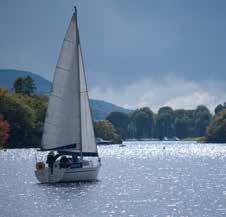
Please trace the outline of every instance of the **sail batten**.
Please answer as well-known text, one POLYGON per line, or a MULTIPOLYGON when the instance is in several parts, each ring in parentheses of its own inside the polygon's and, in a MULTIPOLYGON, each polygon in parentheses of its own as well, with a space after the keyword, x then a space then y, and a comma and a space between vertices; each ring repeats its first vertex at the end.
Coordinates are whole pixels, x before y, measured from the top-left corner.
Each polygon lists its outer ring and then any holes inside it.
POLYGON ((95 139, 92 119, 89 101, 87 85, 83 60, 82 53, 77 24, 76 15, 75 13, 72 18, 64 39, 54 74, 54 79, 50 96, 42 140, 42 148, 46 150, 52 150, 50 149, 59 150, 69 145, 67 144, 75 144, 69 149, 77 153, 82 152, 84 156, 98 156, 95 139))
POLYGON ((66 41, 70 43, 74 44, 74 41, 72 41, 68 39, 65 38, 64 41, 66 41))
POLYGON ((57 65, 56 68, 60 69, 67 72, 70 72, 70 69, 66 69, 57 65))

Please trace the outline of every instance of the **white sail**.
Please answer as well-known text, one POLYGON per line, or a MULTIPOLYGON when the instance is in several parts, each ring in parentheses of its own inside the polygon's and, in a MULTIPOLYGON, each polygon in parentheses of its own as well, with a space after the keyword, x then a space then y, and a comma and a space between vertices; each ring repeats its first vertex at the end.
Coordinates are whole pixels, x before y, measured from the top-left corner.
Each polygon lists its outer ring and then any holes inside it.
POLYGON ((76 14, 74 14, 72 18, 61 49, 60 54, 56 68, 54 78, 52 90, 50 97, 44 128, 43 138, 42 139, 42 145, 43 149, 56 149, 67 148, 67 146, 71 146, 69 150, 83 153, 83 155, 89 155, 93 156, 97 155, 97 150, 94 133, 92 118, 90 109, 88 93, 81 48, 77 26, 76 14))
POLYGON ((81 122, 82 148, 82 152, 87 153, 97 153, 97 149, 94 132, 92 119, 89 102, 88 92, 85 74, 84 67, 83 58, 82 56, 81 45, 79 45, 79 62, 80 76, 80 80, 81 100, 81 122))
POLYGON ((80 121, 80 95, 79 84, 78 49, 77 27, 75 13, 72 18, 61 49, 60 54, 57 65, 55 71, 54 78, 51 95, 50 96, 48 108, 44 127, 44 131, 42 141, 42 145, 43 149, 50 149, 62 147, 67 145, 76 144, 76 149, 80 149, 79 145, 81 144, 80 121))

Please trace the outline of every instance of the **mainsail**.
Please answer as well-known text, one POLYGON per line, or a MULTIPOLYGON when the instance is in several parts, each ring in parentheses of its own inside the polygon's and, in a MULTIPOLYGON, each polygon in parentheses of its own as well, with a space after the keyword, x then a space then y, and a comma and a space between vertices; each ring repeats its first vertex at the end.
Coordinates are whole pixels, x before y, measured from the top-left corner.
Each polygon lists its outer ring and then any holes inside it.
POLYGON ((42 148, 45 150, 70 148, 71 151, 81 153, 84 155, 93 156, 97 155, 97 149, 95 139, 92 119, 90 107, 86 80, 82 54, 77 23, 77 15, 75 11, 72 17, 70 24, 64 39, 55 71, 53 84, 48 107, 42 140, 42 148))

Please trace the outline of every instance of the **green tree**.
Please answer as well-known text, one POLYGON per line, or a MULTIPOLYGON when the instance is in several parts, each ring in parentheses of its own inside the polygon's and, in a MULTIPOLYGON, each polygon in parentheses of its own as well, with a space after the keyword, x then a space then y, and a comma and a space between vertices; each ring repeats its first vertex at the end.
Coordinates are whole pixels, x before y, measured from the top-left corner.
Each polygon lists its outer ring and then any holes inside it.
POLYGON ((128 133, 127 130, 128 124, 130 119, 128 114, 120 112, 111 112, 106 118, 106 120, 110 121, 113 125, 116 130, 117 134, 118 134, 124 139, 128 137, 128 133))
POLYGON ((114 144, 115 143, 121 143, 121 139, 114 128, 112 124, 107 120, 102 120, 94 123, 95 136, 98 137, 102 138, 106 140, 112 140, 114 144))
POLYGON ((216 143, 225 143, 226 141, 226 110, 222 110, 222 111, 217 113, 212 120, 209 125, 207 130, 207 134, 206 138, 207 142, 216 143))
POLYGON ((223 105, 219 104, 215 109, 215 114, 217 114, 223 110, 226 109, 223 105))
POLYGON ((175 124, 174 122, 175 128, 175 134, 178 138, 182 139, 183 138, 188 137, 188 119, 186 113, 186 111, 182 109, 178 109, 180 110, 175 110, 175 124))
POLYGON ((156 136, 160 139, 162 139, 165 137, 171 137, 175 136, 175 128, 174 124, 175 118, 173 109, 169 107, 163 107, 159 109, 156 120, 156 133, 155 131, 156 136))
POLYGON ((130 138, 135 138, 139 139, 144 138, 149 138, 153 137, 154 131, 154 123, 155 125, 154 119, 154 115, 152 111, 147 107, 143 107, 145 108, 138 109, 133 112, 131 116, 131 119, 128 126, 128 134, 130 138))
POLYGON ((201 137, 206 135, 206 131, 209 124, 211 120, 212 116, 209 110, 206 106, 202 105, 199 105, 194 112, 195 124, 195 132, 197 137, 201 137))
POLYGON ((11 132, 8 141, 8 147, 19 147, 17 148, 24 147, 32 147, 33 143, 32 139, 33 137, 33 133, 36 126, 36 116, 35 112, 31 107, 27 105, 21 100, 20 95, 8 93, 4 96, 0 96, 0 114, 2 114, 10 125, 11 132))
POLYGON ((20 77, 18 77, 14 82, 13 86, 14 88, 15 93, 23 93, 24 85, 24 78, 20 77))
POLYGON ((13 86, 14 86, 15 93, 18 93, 30 95, 36 90, 36 86, 33 79, 29 76, 25 77, 20 77, 16 79, 13 86))
POLYGON ((174 126, 175 124, 175 134, 178 138, 182 139, 188 137, 193 137, 195 136, 194 127, 195 123, 194 116, 194 110, 189 110, 179 109, 174 111, 175 119, 174 126))
POLYGON ((9 123, 5 120, 4 119, 2 115, 0 115, 0 148, 4 148, 7 141, 9 137, 10 127, 9 123))
POLYGON ((39 146, 41 142, 41 140, 44 124, 45 117, 47 109, 48 99, 48 97, 43 95, 40 96, 36 95, 29 96, 27 95, 15 94, 14 96, 20 103, 21 104, 28 106, 31 109, 35 116, 34 121, 34 127, 30 129, 29 134, 30 132, 30 140, 31 144, 34 144, 34 146, 39 146))

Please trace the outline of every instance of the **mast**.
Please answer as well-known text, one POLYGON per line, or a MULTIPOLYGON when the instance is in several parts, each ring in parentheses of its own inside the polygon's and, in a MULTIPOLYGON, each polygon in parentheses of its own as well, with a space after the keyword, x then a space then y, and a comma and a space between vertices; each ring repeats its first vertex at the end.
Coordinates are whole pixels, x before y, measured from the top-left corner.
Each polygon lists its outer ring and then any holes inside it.
MULTIPOLYGON (((80 72, 79 55, 79 46, 80 42, 78 26, 77 17, 77 8, 78 7, 74 6, 74 11, 75 9, 74 13, 76 26, 76 43, 77 61, 78 65, 77 63, 78 72, 79 84, 78 86, 79 90, 79 110, 80 118, 81 116, 81 87, 80 83, 81 81, 80 76, 80 72)), ((83 159, 82 146, 82 127, 81 118, 80 119, 80 124, 79 122, 80 128, 80 155, 81 159, 83 159)))

